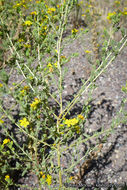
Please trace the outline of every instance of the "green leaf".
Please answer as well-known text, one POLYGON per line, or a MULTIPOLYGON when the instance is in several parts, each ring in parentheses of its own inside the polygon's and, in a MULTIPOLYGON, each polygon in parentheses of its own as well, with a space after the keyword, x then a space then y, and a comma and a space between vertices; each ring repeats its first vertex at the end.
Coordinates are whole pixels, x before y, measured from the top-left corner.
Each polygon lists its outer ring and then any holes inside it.
POLYGON ((0 80, 1 80, 5 83, 7 84, 9 79, 9 76, 7 72, 3 69, 0 71, 0 80))
POLYGON ((71 55, 74 57, 78 57, 80 55, 78 54, 80 53, 76 52, 71 55))

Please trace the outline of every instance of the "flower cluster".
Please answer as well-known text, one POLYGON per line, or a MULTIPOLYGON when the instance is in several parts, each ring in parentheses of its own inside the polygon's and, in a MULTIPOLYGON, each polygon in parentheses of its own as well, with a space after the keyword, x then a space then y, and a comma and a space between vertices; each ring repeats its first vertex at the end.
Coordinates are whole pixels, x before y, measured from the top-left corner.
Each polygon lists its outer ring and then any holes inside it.
POLYGON ((25 48, 30 48, 32 46, 28 43, 27 43, 23 45, 25 48))
POLYGON ((51 13, 56 11, 56 9, 52 7, 51 7, 52 8, 48 8, 47 13, 49 14, 53 14, 51 13))
POLYGON ((30 124, 28 120, 25 118, 21 119, 23 120, 19 120, 20 124, 22 127, 26 127, 30 124))
POLYGON ((27 3, 31 2, 33 0, 26 0, 28 1, 24 0, 20 0, 20 2, 16 3, 13 7, 13 8, 24 7, 26 10, 27 6, 27 3))
POLYGON ((123 11, 121 11, 122 15, 127 15, 127 7, 124 7, 123 11))
POLYGON ((5 176, 5 180, 6 182, 9 178, 10 180, 10 176, 8 175, 5 176))
POLYGON ((73 126, 77 124, 78 124, 79 120, 75 118, 71 119, 66 119, 64 123, 68 126, 68 127, 73 126))
POLYGON ((31 24, 33 23, 29 20, 26 20, 24 23, 24 25, 29 26, 33 25, 31 24))
POLYGON ((84 116, 82 115, 78 115, 78 118, 82 120, 84 120, 84 116))
POLYGON ((34 100, 30 105, 33 110, 37 109, 37 108, 41 101, 39 100, 41 99, 35 98, 34 100))
POLYGON ((49 70, 49 72, 53 72, 56 67, 57 69, 57 62, 56 62, 52 64, 50 63, 48 63, 47 66, 49 70))
POLYGON ((41 170, 40 174, 43 179, 45 179, 45 175, 41 170))
POLYGON ((30 86, 24 86, 22 90, 20 92, 22 96, 25 96, 26 94, 27 91, 28 93, 29 87, 30 86))
MULTIPOLYGON (((83 121, 84 119, 85 118, 81 115, 78 115, 77 118, 69 119, 65 119, 64 121, 64 125, 68 125, 66 126, 71 127, 75 132, 76 130, 77 135, 78 134, 80 133, 80 129, 79 125, 82 119, 83 121)), ((60 125, 63 126, 63 124, 60 125)))
POLYGON ((78 30, 74 28, 73 30, 72 28, 72 34, 76 34, 78 31, 78 30))
POLYGON ((34 11, 29 14, 33 15, 37 15, 37 13, 38 12, 34 11))
POLYGON ((86 53, 88 54, 92 52, 88 50, 85 50, 85 54, 86 53))
POLYGON ((3 141, 3 145, 4 145, 10 142, 10 139, 4 139, 3 141))
POLYGON ((52 181, 52 176, 48 174, 47 173, 47 178, 46 176, 41 170, 40 174, 41 178, 45 181, 46 181, 48 185, 51 185, 52 181))
POLYGON ((47 177, 46 181, 48 185, 51 185, 52 181, 52 176, 48 174, 47 177))
POLYGON ((110 20, 111 20, 114 15, 116 15, 116 12, 111 12, 113 13, 108 13, 107 19, 110 20))

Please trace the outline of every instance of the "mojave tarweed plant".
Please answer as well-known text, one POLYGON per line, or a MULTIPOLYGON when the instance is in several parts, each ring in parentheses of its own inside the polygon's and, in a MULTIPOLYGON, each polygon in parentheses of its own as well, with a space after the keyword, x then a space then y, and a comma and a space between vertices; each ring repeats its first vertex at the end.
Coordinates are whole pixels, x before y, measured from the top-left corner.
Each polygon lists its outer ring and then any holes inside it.
MULTIPOLYGON (((91 136, 84 133, 84 128, 88 113, 90 109, 89 105, 84 103, 81 113, 72 117, 70 114, 71 109, 76 105, 80 98, 88 89, 92 89, 96 80, 112 62, 125 45, 127 41, 126 36, 123 36, 118 46, 114 45, 114 52, 106 51, 109 44, 105 43, 105 53, 101 63, 92 73, 90 77, 81 87, 73 99, 65 104, 63 96, 64 89, 63 82, 66 75, 66 63, 75 55, 70 55, 70 57, 66 57, 63 52, 64 45, 64 33, 67 27, 69 14, 78 1, 74 0, 52 1, 41 0, 37 1, 27 0, 28 1, 20 0, 16 1, 8 1, 2 6, 1 23, 2 32, 0 35, 3 36, 3 45, 7 52, 11 54, 9 58, 10 63, 9 67, 11 68, 9 73, 3 68, 0 74, 0 97, 0 125, 3 131, 0 146, 1 153, 0 158, 0 176, 1 188, 9 188, 12 184, 19 188, 22 184, 16 184, 14 180, 17 171, 20 171, 22 176, 26 174, 31 173, 37 177, 37 181, 38 189, 46 188, 51 189, 58 187, 58 189, 65 189, 65 183, 72 179, 70 176, 74 167, 92 151, 91 147, 84 156, 76 161, 72 158, 72 163, 68 163, 68 167, 63 167, 62 159, 65 153, 71 151, 74 146, 76 150, 81 143, 87 143, 87 141, 95 137, 97 140, 100 135, 106 136, 112 132, 113 127, 101 132, 97 132, 91 136), (14 72, 19 76, 17 81, 11 82, 10 78, 14 72), (11 98, 11 102, 7 104, 6 97, 11 98), (76 138, 76 142, 68 143, 76 138), (8 21, 7 14, 10 16, 8 21), (62 176, 66 176, 65 180, 62 176)), ((65 41, 71 41, 79 35, 79 30, 76 28, 71 28, 70 33, 65 41)), ((86 50, 86 54, 91 54, 91 50, 86 50)), ((95 148, 97 150, 98 143, 95 148)))

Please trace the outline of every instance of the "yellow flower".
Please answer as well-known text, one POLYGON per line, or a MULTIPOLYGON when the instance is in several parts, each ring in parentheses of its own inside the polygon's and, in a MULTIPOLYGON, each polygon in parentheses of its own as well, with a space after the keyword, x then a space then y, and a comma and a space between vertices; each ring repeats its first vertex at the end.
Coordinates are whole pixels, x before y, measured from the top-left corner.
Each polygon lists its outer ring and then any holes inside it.
POLYGON ((78 31, 78 30, 74 28, 73 30, 72 28, 72 34, 76 34, 78 31))
POLYGON ((3 141, 3 145, 9 143, 10 141, 10 139, 4 139, 3 141))
POLYGON ((119 1, 115 1, 115 4, 120 4, 120 2, 119 1))
POLYGON ((0 83, 0 87, 3 87, 3 85, 4 84, 0 83))
POLYGON ((20 92, 23 97, 25 94, 25 90, 21 90, 20 92))
POLYGON ((94 7, 92 5, 88 5, 89 9, 90 8, 94 7))
POLYGON ((84 120, 84 117, 82 115, 78 115, 78 118, 84 120))
POLYGON ((56 9, 52 7, 52 8, 49 9, 53 12, 57 11, 56 10, 56 9))
POLYGON ((29 79, 32 80, 34 79, 33 76, 29 76, 29 79))
POLYGON ((14 5, 13 8, 16 8, 21 6, 23 4, 20 3, 18 3, 14 5))
POLYGON ((47 177, 46 182, 49 184, 47 185, 51 185, 52 181, 52 176, 48 174, 47 177))
POLYGON ((47 17, 49 16, 45 15, 45 20, 49 18, 47 17))
POLYGON ((58 53, 57 49, 55 49, 55 52, 58 53))
POLYGON ((31 24, 32 26, 32 22, 30 20, 26 20, 24 23, 24 25, 30 26, 31 24))
POLYGON ((45 37, 47 33, 45 32, 43 34, 45 37))
POLYGON ((44 179, 45 179, 45 174, 41 177, 44 179))
POLYGON ((58 62, 54 63, 54 65, 57 69, 57 63, 58 62))
POLYGON ((43 175, 43 172, 41 170, 40 175, 43 175))
POLYGON ((25 85, 23 89, 25 90, 29 90, 29 86, 26 85, 26 87, 25 85))
POLYGON ((88 7, 85 11, 86 15, 88 15, 86 14, 90 12, 89 8, 88 7))
POLYGON ((58 132, 62 135, 65 133, 63 132, 58 132))
POLYGON ((71 175, 69 179, 72 180, 73 180, 74 177, 72 176, 71 175))
POLYGON ((127 11, 123 11, 122 13, 123 15, 127 15, 127 11))
POLYGON ((111 20, 112 16, 113 16, 117 13, 115 12, 111 12, 113 13, 108 13, 107 19, 110 20, 111 20))
POLYGON ((52 7, 53 8, 48 8, 47 13, 50 14, 51 14, 51 13, 56 11, 56 9, 52 7))
POLYGON ((20 4, 22 3, 17 3, 16 5, 17 7, 22 5, 20 4))
POLYGON ((8 175, 6 175, 5 178, 6 182, 9 178, 10 180, 10 176, 8 175))
POLYGON ((63 59, 66 59, 66 56, 63 55, 59 58, 63 59))
POLYGON ((28 91, 29 90, 29 86, 24 86, 22 90, 20 92, 22 96, 25 96, 27 90, 28 91))
POLYGON ((22 6, 25 8, 27 8, 27 6, 25 5, 22 6))
POLYGON ((43 179, 45 179, 45 175, 41 170, 40 175, 41 175, 43 179))
POLYGON ((56 30, 60 29, 59 28, 59 26, 56 26, 56 30))
POLYGON ((50 63, 49 62, 47 66, 49 67, 52 67, 52 64, 50 63))
POLYGON ((24 44, 23 46, 26 48, 30 48, 32 46, 29 44, 24 44))
POLYGON ((38 12, 34 11, 29 14, 33 15, 37 15, 37 13, 38 12))
POLYGON ((48 63, 47 67, 49 67, 49 71, 52 72, 53 72, 53 67, 51 63, 48 63))
POLYGON ((92 52, 88 50, 85 50, 85 54, 86 53, 88 54, 92 52))
POLYGON ((47 28, 47 26, 45 26, 44 25, 43 30, 46 30, 47 28))
POLYGON ((0 124, 3 124, 4 122, 4 121, 0 119, 0 124))
POLYGON ((28 120, 25 118, 21 119, 23 120, 19 120, 21 126, 26 127, 30 124, 28 120))
POLYGON ((40 102, 41 101, 37 98, 35 98, 33 102, 30 104, 31 108, 35 109, 33 110, 37 109, 37 107, 40 102))
POLYGON ((79 126, 75 126, 76 133, 79 134, 80 132, 80 127, 79 126))
POLYGON ((20 42, 20 43, 24 41, 24 39, 20 38, 19 37, 18 42, 20 42))
POLYGON ((75 118, 71 119, 66 119, 64 123, 69 127, 72 125, 72 126, 76 125, 79 121, 75 118))

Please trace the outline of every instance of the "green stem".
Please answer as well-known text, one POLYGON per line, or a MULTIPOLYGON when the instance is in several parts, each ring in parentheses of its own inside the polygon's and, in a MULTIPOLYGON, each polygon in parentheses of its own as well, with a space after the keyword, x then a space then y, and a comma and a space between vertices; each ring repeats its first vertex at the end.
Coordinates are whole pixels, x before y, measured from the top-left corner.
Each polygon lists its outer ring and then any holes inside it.
MULTIPOLYGON (((93 79, 92 80, 91 82, 91 77, 85 82, 75 97, 72 101, 63 111, 64 114, 63 115, 61 119, 65 118, 65 117, 67 114, 77 102, 82 95, 83 95, 85 91, 87 91, 93 83, 94 82, 96 81, 99 76, 103 73, 112 62, 116 57, 116 55, 114 55, 110 52, 108 56, 106 57, 105 61, 109 59, 107 58, 110 58, 110 60, 105 66, 103 61, 100 66, 99 66, 95 72, 97 73, 93 79), (90 84, 87 83, 90 82, 90 84), (111 59, 110 57, 111 55, 111 59)), ((123 48, 127 42, 126 36, 127 37, 126 35, 125 35, 120 42, 122 44, 118 52, 119 54, 120 52, 123 48)))
MULTIPOLYGON (((64 6, 61 8, 63 8, 61 14, 62 12, 62 17, 60 22, 58 34, 59 34, 59 37, 57 43, 57 53, 58 59, 57 64, 59 72, 59 90, 60 104, 59 102, 60 108, 60 113, 58 118, 57 119, 57 129, 58 135, 60 131, 59 128, 61 117, 63 113, 63 107, 62 90, 62 70, 60 62, 61 47, 63 32, 64 32, 64 28, 66 24, 67 17, 69 6, 70 0, 69 0, 67 4, 66 5, 65 9, 64 11, 64 6)), ((60 152, 61 145, 61 141, 59 141, 57 147, 57 153, 58 161, 57 159, 59 171, 59 190, 62 188, 62 178, 61 163, 60 159, 61 155, 61 150, 60 152)))
POLYGON ((60 154, 61 156, 60 151, 60 144, 59 142, 57 147, 58 149, 57 155, 58 153, 58 160, 59 174, 59 186, 61 189, 62 185, 62 176, 61 167, 60 154))
MULTIPOLYGON (((60 33, 59 38, 57 42, 57 51, 58 61, 57 63, 60 77, 59 75, 59 90, 60 104, 59 102, 60 108, 60 113, 58 118, 57 119, 57 129, 58 135, 60 131, 59 130, 60 119, 63 111, 63 107, 62 92, 62 71, 60 63, 60 55, 61 51, 60 53, 61 47, 62 37, 64 29, 64 27, 66 20, 67 15, 68 5, 66 6, 65 15, 63 13, 62 18, 63 22, 64 23, 60 22, 59 33, 59 35, 60 33)), ((59 140, 57 147, 58 166, 59 170, 59 189, 63 188, 62 187, 62 178, 61 165, 60 156, 61 158, 60 146, 61 144, 59 140)))

